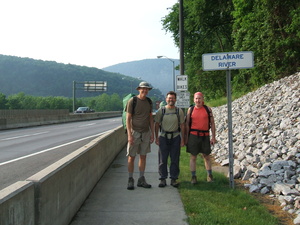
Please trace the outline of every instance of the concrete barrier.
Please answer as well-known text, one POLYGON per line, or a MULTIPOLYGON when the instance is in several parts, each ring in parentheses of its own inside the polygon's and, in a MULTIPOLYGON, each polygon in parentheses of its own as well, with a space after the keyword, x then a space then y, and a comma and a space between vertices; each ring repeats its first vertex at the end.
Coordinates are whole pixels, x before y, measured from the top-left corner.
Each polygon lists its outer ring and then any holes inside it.
POLYGON ((0 202, 1 224, 7 224, 22 225, 26 224, 41 225, 64 225, 68 224, 79 209, 89 194, 118 154, 125 146, 127 142, 127 138, 122 125, 115 130, 109 132, 95 139, 87 145, 78 149, 72 153, 27 179, 12 185, 7 188, 0 191, 0 202), (2 221, 2 215, 8 215, 4 216, 2 221))
POLYGON ((61 109, 63 110, 0 110, 0 130, 27 127, 36 126, 54 124, 70 122, 89 120, 117 117, 122 115, 122 111, 106 112, 84 113, 77 114, 71 113, 67 110, 61 109))
POLYGON ((32 182, 26 181, 19 181, 0 191, 0 225, 17 225, 21 224, 32 225, 36 224, 34 219, 35 217, 34 196, 34 186, 32 182))

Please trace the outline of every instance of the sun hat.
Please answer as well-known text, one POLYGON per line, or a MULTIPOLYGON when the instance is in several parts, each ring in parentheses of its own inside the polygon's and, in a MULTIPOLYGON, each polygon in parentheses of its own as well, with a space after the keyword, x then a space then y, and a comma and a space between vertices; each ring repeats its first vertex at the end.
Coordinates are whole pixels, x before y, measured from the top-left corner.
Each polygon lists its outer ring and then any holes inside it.
POLYGON ((149 83, 148 83, 144 81, 143 82, 142 81, 136 89, 137 90, 140 88, 148 88, 150 91, 152 88, 149 83))

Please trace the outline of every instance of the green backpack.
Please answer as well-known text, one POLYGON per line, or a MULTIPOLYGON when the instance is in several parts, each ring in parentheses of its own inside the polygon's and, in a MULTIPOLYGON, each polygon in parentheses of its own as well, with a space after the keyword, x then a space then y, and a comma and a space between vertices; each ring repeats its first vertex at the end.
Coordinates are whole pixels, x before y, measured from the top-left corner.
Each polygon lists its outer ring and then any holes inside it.
MULTIPOLYGON (((132 114, 134 114, 134 110, 137 103, 137 96, 134 94, 131 93, 129 94, 123 98, 123 104, 122 121, 123 127, 125 131, 126 134, 127 132, 126 117, 127 111, 126 113, 127 108, 127 104, 130 99, 133 98, 133 102, 132 107, 133 107, 132 112, 132 114)), ((152 109, 152 101, 151 99, 147 97, 147 99, 152 109)))

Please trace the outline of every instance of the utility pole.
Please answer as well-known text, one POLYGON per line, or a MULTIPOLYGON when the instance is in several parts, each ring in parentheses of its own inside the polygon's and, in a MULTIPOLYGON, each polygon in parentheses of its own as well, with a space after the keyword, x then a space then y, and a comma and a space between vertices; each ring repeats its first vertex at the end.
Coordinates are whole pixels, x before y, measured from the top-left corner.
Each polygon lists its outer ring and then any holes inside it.
POLYGON ((183 7, 183 0, 179 0, 179 30, 180 42, 179 46, 180 48, 180 75, 184 75, 184 24, 183 7))

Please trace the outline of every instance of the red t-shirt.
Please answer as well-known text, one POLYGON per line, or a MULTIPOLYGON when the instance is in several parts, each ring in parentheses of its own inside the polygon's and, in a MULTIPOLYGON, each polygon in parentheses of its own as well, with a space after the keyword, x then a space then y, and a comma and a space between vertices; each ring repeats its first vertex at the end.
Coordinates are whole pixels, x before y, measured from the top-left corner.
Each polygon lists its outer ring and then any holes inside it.
MULTIPOLYGON (((200 108, 194 107, 193 111, 191 115, 192 122, 191 127, 191 129, 203 130, 208 131, 209 129, 209 121, 207 112, 205 108, 203 107, 200 108)), ((209 132, 205 133, 201 132, 199 134, 201 136, 208 136, 209 134, 209 132)), ((198 135, 198 133, 197 131, 191 131, 190 133, 194 135, 198 135)))

